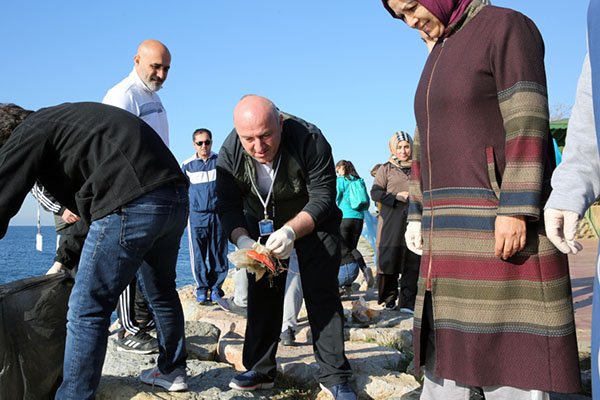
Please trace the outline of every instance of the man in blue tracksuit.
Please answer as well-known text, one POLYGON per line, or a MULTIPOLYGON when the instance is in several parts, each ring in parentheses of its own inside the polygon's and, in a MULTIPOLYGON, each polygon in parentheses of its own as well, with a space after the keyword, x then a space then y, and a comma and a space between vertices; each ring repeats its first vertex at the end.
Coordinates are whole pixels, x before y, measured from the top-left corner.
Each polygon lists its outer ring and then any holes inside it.
POLYGON ((223 294, 221 287, 227 275, 227 240, 222 231, 216 209, 216 174, 217 154, 212 152, 212 133, 207 129, 197 129, 193 134, 193 145, 196 151, 192 157, 184 161, 182 169, 190 181, 189 197, 190 201, 190 211, 188 223, 188 235, 191 267, 196 284, 196 297, 199 303, 206 303, 209 299, 216 304, 223 294))

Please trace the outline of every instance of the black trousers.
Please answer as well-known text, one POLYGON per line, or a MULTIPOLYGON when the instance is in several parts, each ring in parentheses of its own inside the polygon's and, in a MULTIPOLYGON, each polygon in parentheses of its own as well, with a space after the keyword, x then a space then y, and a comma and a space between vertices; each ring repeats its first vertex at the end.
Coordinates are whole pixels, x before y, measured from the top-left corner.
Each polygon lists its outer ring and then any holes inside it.
POLYGON ((359 258, 363 258, 362 254, 356 249, 361 235, 364 221, 362 219, 348 218, 343 218, 340 225, 340 231, 342 239, 341 252, 341 265, 357 261, 357 263, 359 258))
MULTIPOLYGON (((323 232, 316 232, 296 241, 295 246, 297 251, 304 298, 312 334, 315 357, 320 367, 317 376, 318 381, 328 387, 348 381, 352 374, 351 368, 344 352, 343 321, 343 313, 338 288, 338 276, 340 257, 340 238, 336 235, 323 232)), ((276 355, 282 321, 286 274, 284 273, 273 279, 272 286, 266 276, 257 282, 253 274, 249 274, 247 317, 247 322, 243 352, 243 363, 247 370, 252 370, 269 376, 274 379, 276 374, 276 355)))
POLYGON ((377 278, 378 294, 378 304, 393 302, 399 298, 401 308, 407 308, 414 310, 415 301, 417 293, 417 287, 420 263, 421 257, 410 251, 407 247, 403 246, 400 253, 400 258, 398 261, 402 267, 400 273, 390 274, 385 274, 379 273, 377 278), (400 293, 398 290, 398 279, 400 276, 400 293))

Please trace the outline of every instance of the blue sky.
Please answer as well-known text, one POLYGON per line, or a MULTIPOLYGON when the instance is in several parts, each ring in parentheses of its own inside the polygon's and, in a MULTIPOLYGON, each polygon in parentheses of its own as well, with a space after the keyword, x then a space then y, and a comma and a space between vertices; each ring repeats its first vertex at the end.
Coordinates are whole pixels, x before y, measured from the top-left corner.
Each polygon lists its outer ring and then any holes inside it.
MULTIPOLYGON (((300 2, 265 0, 243 1, 182 0, 170 3, 149 1, 123 1, 81 2, 59 1, 6 2, 0 15, 1 54, 0 71, 0 102, 13 102, 32 109, 72 101, 100 101, 107 90, 130 73, 137 45, 144 39, 153 38, 163 41, 172 53, 172 67, 164 88, 159 92, 169 116, 171 149, 180 162, 192 154, 191 131, 205 126, 213 131, 216 151, 232 126, 232 109, 243 94, 254 93, 269 97, 282 109, 318 125, 332 144, 335 159, 350 159, 370 186, 369 170, 374 164, 388 159, 387 142, 392 133, 400 129, 413 133, 415 126, 412 104, 415 88, 428 53, 417 33, 389 16, 378 0, 333 1, 307 0, 300 2)), ((545 41, 547 74, 550 106, 573 104, 576 84, 586 49, 585 33, 587 1, 577 0, 572 2, 499 0, 494 5, 518 9, 537 23, 545 41)), ((21 211, 10 223, 17 225, 35 225, 35 203, 29 195, 21 211)), ((52 218, 46 213, 42 222, 51 226, 52 218)))

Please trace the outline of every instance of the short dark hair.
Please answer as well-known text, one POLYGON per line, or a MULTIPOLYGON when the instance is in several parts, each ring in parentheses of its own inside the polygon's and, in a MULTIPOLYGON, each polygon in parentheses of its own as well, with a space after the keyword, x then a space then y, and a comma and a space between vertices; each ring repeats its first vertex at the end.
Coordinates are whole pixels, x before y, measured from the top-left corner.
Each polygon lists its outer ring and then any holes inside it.
POLYGON ((208 138, 212 140, 212 133, 209 129, 203 128, 199 128, 194 131, 192 137, 193 141, 195 139, 196 135, 200 134, 205 133, 210 137, 208 138))
POLYGON ((14 130, 25 118, 34 111, 24 109, 16 104, 8 103, 2 103, 0 106, 0 147, 2 147, 11 135, 14 130))

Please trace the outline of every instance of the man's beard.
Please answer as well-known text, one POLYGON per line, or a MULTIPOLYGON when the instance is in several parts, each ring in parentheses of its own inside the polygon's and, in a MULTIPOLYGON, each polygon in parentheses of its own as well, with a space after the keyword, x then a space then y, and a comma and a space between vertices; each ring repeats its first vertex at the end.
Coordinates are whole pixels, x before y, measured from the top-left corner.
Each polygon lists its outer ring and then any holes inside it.
POLYGON ((153 91, 156 92, 160 90, 162 88, 163 82, 157 80, 153 80, 151 79, 145 82, 145 83, 148 88, 153 91))

